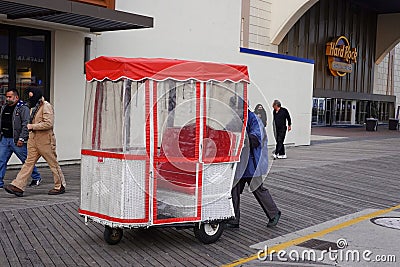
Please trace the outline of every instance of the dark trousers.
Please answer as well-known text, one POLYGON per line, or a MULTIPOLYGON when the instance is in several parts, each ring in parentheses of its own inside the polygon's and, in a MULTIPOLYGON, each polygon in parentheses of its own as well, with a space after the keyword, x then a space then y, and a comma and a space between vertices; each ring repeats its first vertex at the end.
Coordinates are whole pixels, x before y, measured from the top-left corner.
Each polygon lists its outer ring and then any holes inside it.
POLYGON ((240 196, 244 189, 246 183, 249 185, 252 192, 255 197, 269 219, 273 218, 277 215, 279 211, 268 190, 268 189, 263 186, 263 182, 262 177, 256 177, 252 178, 241 178, 233 188, 231 192, 232 196, 232 200, 235 214, 235 219, 230 223, 239 224, 240 216, 240 196))
POLYGON ((275 154, 278 155, 285 155, 285 151, 284 142, 286 134, 286 129, 281 129, 283 130, 277 130, 276 133, 276 145, 275 154))

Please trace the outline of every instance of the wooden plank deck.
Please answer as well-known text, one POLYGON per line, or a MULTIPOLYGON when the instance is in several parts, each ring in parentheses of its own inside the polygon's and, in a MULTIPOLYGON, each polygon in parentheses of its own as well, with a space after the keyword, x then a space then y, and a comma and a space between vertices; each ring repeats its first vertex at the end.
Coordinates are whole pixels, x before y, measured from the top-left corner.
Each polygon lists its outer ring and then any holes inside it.
MULTIPOLYGON (((103 239, 103 227, 95 223, 86 224, 78 214, 80 165, 62 166, 68 185, 66 194, 59 196, 48 196, 47 192, 52 186, 52 177, 48 168, 39 168, 45 181, 37 188, 28 188, 23 198, 17 198, 0 190, 0 266, 153 266, 217 266, 256 253, 248 247, 253 244, 368 208, 383 208, 395 205, 400 203, 399 167, 400 163, 400 132, 390 134, 365 138, 354 134, 352 138, 317 142, 311 146, 288 148, 289 159, 274 162, 266 184, 282 212, 281 222, 274 228, 266 228, 266 218, 253 195, 246 190, 242 198, 242 219, 240 229, 226 230, 220 240, 214 244, 204 245, 196 240, 191 230, 176 230, 172 228, 162 228, 125 230, 123 240, 116 246, 107 245, 103 239)), ((9 182, 16 174, 17 170, 8 170, 5 181, 9 182)))

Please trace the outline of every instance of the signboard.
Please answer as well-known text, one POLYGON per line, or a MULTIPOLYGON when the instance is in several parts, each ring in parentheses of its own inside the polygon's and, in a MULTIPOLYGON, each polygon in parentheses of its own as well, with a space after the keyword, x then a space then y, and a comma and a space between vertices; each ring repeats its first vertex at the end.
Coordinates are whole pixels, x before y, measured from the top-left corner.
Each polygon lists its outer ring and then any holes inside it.
POLYGON ((357 63, 357 52, 356 48, 352 48, 347 38, 342 35, 331 42, 326 43, 326 56, 328 56, 328 66, 330 71, 333 76, 340 76, 342 77, 349 73, 353 72, 353 63, 357 63))

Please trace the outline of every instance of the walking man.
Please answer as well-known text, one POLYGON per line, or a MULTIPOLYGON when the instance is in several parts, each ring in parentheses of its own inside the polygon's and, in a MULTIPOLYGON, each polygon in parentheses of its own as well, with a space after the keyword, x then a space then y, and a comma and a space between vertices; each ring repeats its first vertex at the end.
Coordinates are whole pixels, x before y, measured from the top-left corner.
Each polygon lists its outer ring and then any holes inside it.
POLYGON ((273 105, 274 112, 273 110, 274 126, 275 131, 276 147, 275 151, 273 154, 273 158, 276 159, 276 158, 281 159, 286 159, 287 157, 285 152, 284 141, 286 136, 286 132, 292 130, 291 126, 292 124, 290 115, 287 109, 283 107, 281 107, 281 102, 278 100, 274 100, 273 105))
POLYGON ((267 188, 263 187, 263 178, 268 172, 268 149, 267 144, 268 142, 264 126, 261 120, 254 113, 249 110, 248 113, 248 119, 246 129, 246 137, 245 142, 235 174, 234 186, 231 192, 233 205, 235 214, 235 219, 230 221, 227 225, 230 228, 239 228, 240 212, 240 197, 247 182, 250 188, 250 189, 268 218, 267 227, 275 226, 278 222, 281 215, 267 188))
POLYGON ((56 146, 55 136, 53 131, 54 121, 54 114, 52 105, 44 99, 40 90, 35 88, 30 90, 29 95, 29 102, 32 109, 30 118, 30 122, 27 126, 29 131, 28 148, 28 156, 25 162, 17 176, 12 182, 11 184, 5 186, 4 188, 8 193, 13 194, 19 197, 22 197, 28 181, 28 179, 32 172, 35 164, 41 156, 46 160, 52 172, 54 180, 54 188, 47 193, 50 195, 64 194, 66 183, 62 171, 57 161, 56 146))
MULTIPOLYGON (((29 113, 29 109, 22 100, 19 99, 18 91, 14 89, 10 89, 6 91, 6 103, 1 107, 0 118, 0 124, 1 128, 0 137, 0 188, 3 188, 4 184, 3 180, 6 172, 7 164, 13 152, 18 157, 22 164, 25 163, 27 156, 27 151, 28 131, 27 126, 30 117, 29 113)), ((32 180, 29 186, 36 186, 40 184, 41 180, 40 174, 34 166, 32 174, 32 180)))

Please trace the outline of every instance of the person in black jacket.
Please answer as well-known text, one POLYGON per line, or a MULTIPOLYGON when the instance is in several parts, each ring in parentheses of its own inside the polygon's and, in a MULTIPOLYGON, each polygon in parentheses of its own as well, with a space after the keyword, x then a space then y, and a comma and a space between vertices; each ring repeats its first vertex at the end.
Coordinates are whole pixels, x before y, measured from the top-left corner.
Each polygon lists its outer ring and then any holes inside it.
POLYGON ((286 159, 287 157, 285 151, 284 142, 286 134, 287 131, 291 131, 291 126, 292 124, 290 115, 287 109, 283 107, 281 107, 281 102, 278 100, 274 100, 273 105, 273 109, 274 109, 273 113, 276 144, 276 148, 274 153, 273 154, 274 159, 278 158, 279 159, 286 159))
POLYGON ((263 123, 264 127, 268 126, 267 125, 267 115, 265 110, 263 106, 261 105, 263 104, 257 104, 254 110, 254 114, 255 114, 260 118, 263 123))
MULTIPOLYGON (((29 122, 29 109, 23 101, 19 99, 18 91, 14 89, 8 89, 6 92, 6 104, 3 105, 0 110, 0 188, 3 188, 4 184, 3 179, 5 175, 8 161, 13 153, 20 159, 21 163, 25 163, 27 156, 27 143, 29 135, 27 125, 29 122)), ((29 186, 36 186, 40 184, 41 180, 41 176, 35 166, 32 173, 32 180, 29 186)))

